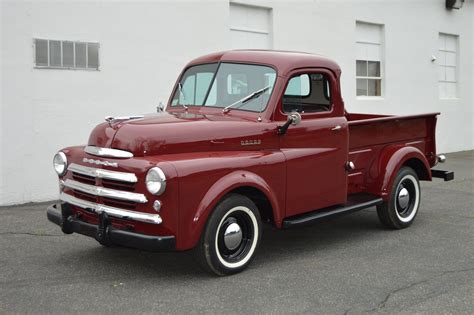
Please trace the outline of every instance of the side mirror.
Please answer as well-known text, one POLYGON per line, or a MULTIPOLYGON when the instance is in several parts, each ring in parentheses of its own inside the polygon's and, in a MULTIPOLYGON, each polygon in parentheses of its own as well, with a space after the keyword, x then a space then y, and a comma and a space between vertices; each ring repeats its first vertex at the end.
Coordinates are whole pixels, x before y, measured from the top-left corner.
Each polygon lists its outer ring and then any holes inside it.
POLYGON ((288 117, 288 121, 291 120, 291 125, 296 125, 300 124, 302 117, 301 119, 301 114, 297 112, 292 112, 288 117))
POLYGON ((163 112, 165 108, 165 106, 161 100, 159 103, 159 104, 156 109, 158 113, 163 112))
POLYGON ((287 122, 283 125, 279 127, 278 128, 278 134, 280 135, 285 134, 290 125, 298 125, 301 121, 301 114, 297 112, 293 112, 288 115, 287 122))

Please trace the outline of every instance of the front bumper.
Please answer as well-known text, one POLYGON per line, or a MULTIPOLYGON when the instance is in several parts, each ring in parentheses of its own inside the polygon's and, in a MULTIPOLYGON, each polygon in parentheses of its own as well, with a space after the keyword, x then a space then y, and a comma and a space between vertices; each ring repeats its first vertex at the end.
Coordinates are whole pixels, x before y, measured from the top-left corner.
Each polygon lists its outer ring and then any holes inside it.
POLYGON ((175 236, 152 236, 115 228, 111 225, 107 213, 103 212, 99 213, 99 224, 96 225, 85 222, 73 214, 68 203, 58 203, 47 207, 47 216, 48 220, 60 226, 63 232, 66 234, 76 233, 95 238, 100 243, 106 245, 116 245, 150 251, 168 251, 175 250, 175 236))

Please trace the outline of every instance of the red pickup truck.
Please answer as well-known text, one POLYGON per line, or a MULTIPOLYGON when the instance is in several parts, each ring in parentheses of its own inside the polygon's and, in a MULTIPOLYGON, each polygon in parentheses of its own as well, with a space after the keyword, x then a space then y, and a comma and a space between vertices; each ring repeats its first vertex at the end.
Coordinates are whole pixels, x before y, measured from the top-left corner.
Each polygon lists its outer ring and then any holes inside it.
POLYGON ((59 178, 60 202, 47 208, 47 218, 61 227, 64 233, 77 233, 93 237, 104 246, 117 245, 153 251, 194 249, 197 259, 204 268, 218 275, 234 274, 247 267, 255 254, 262 236, 262 221, 280 228, 293 228, 333 216, 375 206, 381 223, 388 228, 399 229, 407 227, 412 223, 420 207, 420 180, 431 180, 433 176, 453 180, 453 172, 431 169, 439 162, 444 162, 445 157, 436 154, 435 133, 437 113, 406 116, 392 116, 346 113, 340 91, 341 70, 335 62, 323 57, 305 53, 245 50, 209 54, 191 61, 181 73, 165 109, 159 108, 158 113, 144 116, 108 117, 92 131, 87 145, 64 148, 55 155, 53 163, 59 178))

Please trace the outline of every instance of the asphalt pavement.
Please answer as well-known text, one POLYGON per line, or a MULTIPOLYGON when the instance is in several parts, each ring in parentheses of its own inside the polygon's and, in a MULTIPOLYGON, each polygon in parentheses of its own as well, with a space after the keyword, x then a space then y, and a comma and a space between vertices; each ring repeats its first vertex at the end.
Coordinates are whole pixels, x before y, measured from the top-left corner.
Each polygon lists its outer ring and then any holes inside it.
POLYGON ((326 314, 395 313, 457 313, 474 313, 474 151, 466 151, 448 155, 448 161, 438 167, 455 171, 455 181, 447 182, 438 179, 433 182, 423 182, 421 208, 413 225, 407 229, 394 231, 383 229, 373 208, 299 229, 281 231, 268 226, 264 232, 261 246, 251 266, 241 274, 228 277, 216 277, 203 272, 195 263, 190 253, 152 253, 122 248, 104 248, 93 239, 80 235, 63 235, 60 230, 46 219, 46 208, 49 203, 33 204, 0 208, 0 314, 21 313, 216 313, 308 313, 326 314))

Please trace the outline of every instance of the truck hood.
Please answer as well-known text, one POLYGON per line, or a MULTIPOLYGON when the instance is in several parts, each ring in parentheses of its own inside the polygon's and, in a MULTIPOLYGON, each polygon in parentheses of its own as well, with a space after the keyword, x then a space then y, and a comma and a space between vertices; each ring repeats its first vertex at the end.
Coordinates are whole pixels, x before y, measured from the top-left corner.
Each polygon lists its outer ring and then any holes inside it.
POLYGON ((227 115, 207 115, 192 113, 163 112, 163 113, 148 115, 141 119, 128 120, 110 125, 106 123, 99 124, 92 132, 87 145, 125 150, 131 152, 136 156, 147 156, 161 154, 229 150, 243 150, 242 144, 251 143, 253 149, 262 144, 258 142, 264 133, 269 131, 269 124, 227 115))

